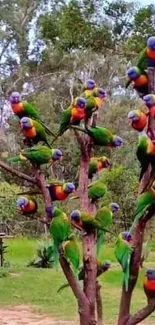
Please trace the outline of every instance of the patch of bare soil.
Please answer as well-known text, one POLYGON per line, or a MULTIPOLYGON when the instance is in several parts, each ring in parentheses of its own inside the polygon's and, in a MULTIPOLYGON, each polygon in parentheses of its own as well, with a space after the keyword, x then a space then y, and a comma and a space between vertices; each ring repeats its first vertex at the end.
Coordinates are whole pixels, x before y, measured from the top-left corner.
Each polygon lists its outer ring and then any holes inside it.
POLYGON ((0 309, 0 325, 78 325, 74 322, 70 321, 59 321, 61 320, 51 318, 45 315, 43 315, 35 314, 31 308, 31 307, 23 305, 19 306, 16 306, 5 308, 0 309))

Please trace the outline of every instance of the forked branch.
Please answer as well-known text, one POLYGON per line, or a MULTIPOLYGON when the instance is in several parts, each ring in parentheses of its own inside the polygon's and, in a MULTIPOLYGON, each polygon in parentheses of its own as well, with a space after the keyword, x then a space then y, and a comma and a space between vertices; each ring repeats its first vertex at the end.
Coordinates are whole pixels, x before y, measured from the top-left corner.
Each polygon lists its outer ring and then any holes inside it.
POLYGON ((0 160, 0 167, 11 173, 13 175, 15 175, 22 179, 23 179, 27 181, 36 185, 37 185, 37 181, 35 177, 30 176, 24 173, 19 171, 11 166, 0 160))

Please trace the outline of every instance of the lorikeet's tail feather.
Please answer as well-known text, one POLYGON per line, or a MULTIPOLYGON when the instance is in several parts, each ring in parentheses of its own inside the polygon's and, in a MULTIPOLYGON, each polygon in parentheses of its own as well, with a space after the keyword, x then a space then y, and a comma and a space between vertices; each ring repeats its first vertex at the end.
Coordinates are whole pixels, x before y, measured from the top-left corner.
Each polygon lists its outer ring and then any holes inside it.
POLYGON ((71 124, 70 128, 81 131, 87 134, 87 130, 78 126, 72 125, 71 124))
POLYGON ((129 275, 129 266, 124 274, 124 278, 125 290, 127 293, 128 289, 129 275))
POLYGON ((54 262, 56 270, 58 270, 59 258, 59 252, 58 248, 56 244, 55 245, 54 243, 53 248, 54 262))
POLYGON ((19 156, 14 156, 16 157, 11 157, 6 160, 7 162, 16 163, 21 161, 23 159, 19 156))
POLYGON ((55 139, 55 134, 45 125, 43 121, 40 121, 40 122, 45 129, 47 134, 50 135, 52 135, 55 139))
POLYGON ((129 234, 131 234, 133 230, 135 225, 137 222, 143 215, 144 210, 142 210, 136 214, 132 225, 131 226, 129 230, 129 234))
POLYGON ((57 291, 57 293, 61 293, 59 292, 66 288, 70 286, 68 285, 70 284, 66 283, 62 285, 62 287, 61 285, 57 291))
POLYGON ((41 191, 35 190, 31 190, 29 191, 17 193, 17 195, 31 195, 29 196, 34 195, 41 195, 41 191))
POLYGON ((100 250, 102 246, 105 241, 105 233, 103 231, 99 230, 98 229, 97 236, 97 242, 96 246, 97 250, 97 258, 98 258, 100 251, 100 250))

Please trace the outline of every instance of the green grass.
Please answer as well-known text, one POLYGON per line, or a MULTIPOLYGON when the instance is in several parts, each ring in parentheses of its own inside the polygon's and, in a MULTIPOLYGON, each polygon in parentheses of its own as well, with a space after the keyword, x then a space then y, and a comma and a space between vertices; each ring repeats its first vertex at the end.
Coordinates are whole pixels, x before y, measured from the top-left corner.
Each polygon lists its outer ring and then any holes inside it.
MULTIPOLYGON (((35 240, 24 238, 19 238, 17 239, 6 240, 8 247, 8 252, 6 255, 6 262, 10 262, 9 274, 5 273, 3 268, 4 276, 0 277, 0 305, 3 306, 23 304, 31 304, 38 311, 48 313, 53 317, 59 317, 63 319, 77 319, 78 316, 77 311, 76 301, 69 287, 63 291, 58 295, 57 290, 65 281, 62 271, 56 271, 53 269, 37 269, 26 267, 27 263, 34 258, 36 253, 37 241, 35 240)), ((111 270, 100 277, 100 282, 102 285, 102 291, 103 303, 106 319, 106 325, 115 325, 118 312, 120 294, 121 294, 122 273, 115 259, 112 245, 107 245, 103 252, 104 258, 113 261, 111 270)), ((140 273, 140 275, 134 296, 133 307, 134 311, 142 307, 146 304, 146 298, 143 292, 142 284, 145 268, 140 273)), ((153 264, 154 256, 152 252, 146 264, 145 262, 145 267, 155 266, 155 261, 153 264)), ((153 314, 149 319, 152 321, 155 320, 153 314)))

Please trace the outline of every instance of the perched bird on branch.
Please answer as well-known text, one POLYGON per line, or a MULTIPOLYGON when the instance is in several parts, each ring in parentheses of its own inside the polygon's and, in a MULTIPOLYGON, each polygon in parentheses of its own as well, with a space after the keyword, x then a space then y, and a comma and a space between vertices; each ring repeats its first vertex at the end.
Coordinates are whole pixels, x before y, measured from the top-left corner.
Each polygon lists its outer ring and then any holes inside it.
POLYGON ((152 171, 151 174, 154 174, 155 164, 155 145, 152 141, 148 136, 145 131, 140 133, 139 134, 139 139, 136 154, 139 161, 141 165, 140 180, 141 180, 148 167, 150 163, 152 167, 152 171))
MULTIPOLYGON (((113 219, 113 216, 117 213, 119 209, 119 205, 117 203, 113 202, 108 205, 109 206, 104 206, 97 210, 95 217, 95 219, 99 221, 101 224, 103 228, 108 229, 112 223, 113 219)), ((97 255, 98 257, 101 248, 105 240, 105 235, 104 231, 98 230, 97 233, 97 255)))
POLYGON ((138 67, 134 66, 127 70, 128 80, 126 84, 126 89, 132 82, 133 87, 138 93, 141 98, 146 95, 148 94, 148 79, 147 72, 143 71, 143 73, 138 67))
POLYGON ((76 129, 85 133, 89 135, 92 139, 95 145, 101 146, 112 147, 118 147, 123 146, 123 142, 122 138, 116 135, 112 134, 112 133, 109 129, 101 127, 98 126, 89 128, 90 127, 82 128, 81 128, 77 126, 70 126, 74 129, 76 129))
POLYGON ((64 183, 60 182, 62 181, 58 181, 52 180, 47 186, 49 190, 50 196, 52 201, 57 201, 55 200, 62 201, 68 198, 68 196, 74 193, 75 192, 75 188, 74 184, 70 182, 64 183))
POLYGON ((149 212, 149 209, 153 207, 155 208, 155 189, 152 187, 146 191, 142 193, 139 197, 137 201, 137 207, 136 212, 133 218, 134 218, 134 220, 132 225, 129 231, 129 233, 131 233, 139 219, 149 212))
POLYGON ((115 245, 115 255, 118 261, 122 268, 124 275, 124 280, 125 290, 128 291, 128 286, 130 271, 130 265, 131 259, 133 252, 133 248, 131 247, 132 237, 129 232, 123 232, 119 234, 119 235, 115 245))
POLYGON ((144 291, 148 299, 155 299, 155 269, 151 269, 151 268, 146 271, 143 285, 144 291))
POLYGON ((21 96, 22 95, 18 92, 12 92, 9 99, 10 101, 11 107, 15 115, 20 119, 23 117, 29 117, 38 121, 43 125, 46 130, 47 134, 54 136, 54 135, 44 123, 40 118, 37 107, 33 104, 29 103, 26 101, 22 101, 21 96))
POLYGON ((28 215, 35 214, 37 212, 38 206, 36 201, 33 197, 29 196, 21 196, 23 197, 19 197, 16 202, 17 210, 24 215, 28 215))
MULTIPOLYGON (((111 266, 111 262, 110 261, 106 261, 102 262, 98 260, 96 262, 97 269, 97 273, 96 277, 98 277, 107 271, 108 271, 111 266)), ((78 280, 80 281, 84 280, 84 269, 83 266, 79 272, 78 276, 78 280)), ((68 287, 70 286, 68 285, 70 284, 66 283, 61 286, 60 287, 57 292, 59 293, 59 292, 68 287)))
POLYGON ((62 243, 63 255, 63 256, 68 262, 72 267, 75 274, 78 272, 80 264, 80 252, 76 236, 74 235, 76 234, 70 234, 68 237, 68 239, 62 243))
POLYGON ((62 242, 67 240, 70 233, 70 223, 68 218, 66 214, 60 208, 56 207, 52 207, 51 214, 52 219, 49 230, 54 242, 54 260, 56 268, 58 267, 59 252, 59 248, 62 243, 62 242))
POLYGON ((137 110, 133 110, 128 113, 128 118, 131 123, 132 128, 138 131, 139 132, 144 131, 142 130, 146 127, 148 119, 147 115, 139 109, 137 110))
POLYGON ((141 71, 145 71, 148 67, 155 67, 155 36, 150 36, 147 41, 147 45, 140 53, 137 59, 136 65, 141 71))
POLYGON ((46 145, 41 146, 37 145, 39 146, 36 146, 22 150, 20 154, 18 156, 7 158, 7 161, 12 163, 16 163, 20 161, 24 161, 28 160, 29 161, 33 164, 39 166, 45 164, 52 164, 56 161, 58 160, 62 160, 63 156, 61 150, 57 149, 51 149, 45 146, 46 145))
POLYGON ((89 166, 88 177, 90 179, 92 179, 93 175, 98 172, 102 171, 104 169, 110 169, 112 167, 112 163, 110 159, 105 156, 100 156, 102 157, 92 157, 90 160, 89 166))
MULTIPOLYGON (((100 180, 94 181, 88 185, 88 196, 91 202, 94 203, 96 202, 104 196, 107 192, 107 188, 105 184, 104 184, 102 179, 98 179, 100 180)), ((79 198, 79 194, 77 194, 77 196, 75 191, 75 195, 70 198, 72 201, 72 199, 76 199, 79 198)))
POLYGON ((28 117, 23 117, 22 119, 21 117, 20 124, 21 130, 22 130, 24 135, 29 142, 30 139, 30 143, 34 144, 33 145, 38 143, 40 141, 44 142, 49 148, 50 146, 50 144, 49 144, 47 139, 46 130, 43 125, 39 122, 28 117))

